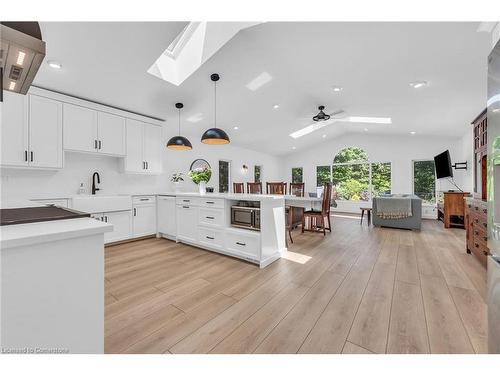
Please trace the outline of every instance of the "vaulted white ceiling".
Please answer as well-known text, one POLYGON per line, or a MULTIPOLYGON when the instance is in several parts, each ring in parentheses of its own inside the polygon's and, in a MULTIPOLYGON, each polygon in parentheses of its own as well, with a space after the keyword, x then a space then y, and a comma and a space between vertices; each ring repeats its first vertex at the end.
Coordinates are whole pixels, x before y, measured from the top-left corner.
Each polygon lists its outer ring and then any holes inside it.
POLYGON ((242 30, 178 87, 146 73, 148 69, 185 26, 185 22, 141 23, 41 23, 43 37, 47 44, 47 60, 58 60, 64 67, 54 71, 44 63, 35 80, 36 85, 147 115, 167 120, 167 127, 177 128, 177 113, 173 103, 184 101, 183 132, 193 142, 198 142, 204 130, 213 125, 213 87, 209 77, 211 73, 220 73, 221 79, 218 84, 218 125, 228 131, 233 144, 275 154, 283 154, 311 147, 346 132, 358 132, 362 134, 406 134, 414 130, 418 135, 459 136, 470 130, 469 122, 485 107, 487 63, 490 40, 488 33, 477 33, 478 23, 356 23, 338 22, 304 23, 265 23, 242 30), (392 125, 344 123, 337 122, 296 140, 288 134, 310 124, 319 104, 325 105, 327 114, 341 108, 350 116, 392 117, 392 125), (247 87, 258 77, 267 77, 267 81, 254 91, 247 87), (409 86, 409 82, 426 80, 429 86, 418 89, 409 86), (189 117, 202 118, 196 123, 185 121, 189 117), (342 86, 343 90, 335 93, 331 86, 342 86))

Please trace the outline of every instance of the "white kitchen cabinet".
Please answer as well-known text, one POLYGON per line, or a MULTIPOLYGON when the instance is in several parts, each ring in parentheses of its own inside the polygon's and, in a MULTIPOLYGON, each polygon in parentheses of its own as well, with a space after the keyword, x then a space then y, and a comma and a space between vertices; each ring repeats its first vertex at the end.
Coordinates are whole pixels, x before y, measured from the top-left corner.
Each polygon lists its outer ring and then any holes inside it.
POLYGON ((177 235, 176 222, 176 198, 169 196, 158 196, 157 201, 157 222, 158 232, 169 237, 173 238, 177 235))
POLYGON ((125 173, 158 174, 162 173, 162 130, 160 126, 148 124, 137 120, 126 119, 126 155, 123 168, 125 173))
POLYGON ((59 207, 68 208, 69 208, 68 199, 63 199, 35 199, 31 201, 39 203, 42 205, 50 206, 51 205, 59 207))
POLYGON ((163 148, 162 139, 162 129, 161 127, 145 123, 144 122, 143 129, 143 150, 144 160, 146 163, 146 172, 154 174, 161 174, 162 170, 162 152, 163 148))
POLYGON ((58 169, 63 167, 62 136, 62 104, 54 100, 34 95, 23 96, 19 94, 4 92, 5 100, 2 106, 2 121, 1 132, 2 166, 13 167, 22 166, 26 167, 58 169))
POLYGON ((121 156, 125 155, 126 136, 125 123, 125 118, 105 112, 98 112, 97 116, 98 120, 98 152, 110 155, 121 156))
POLYGON ((115 212, 103 213, 104 221, 109 223, 113 225, 113 231, 104 234, 104 239, 105 243, 120 241, 130 238, 131 234, 131 211, 119 211, 115 212))
POLYGON ((96 152, 98 147, 97 115, 96 111, 81 106, 63 103, 64 122, 63 126, 64 130, 64 150, 91 152, 96 152))
POLYGON ((64 149, 70 151, 74 151, 98 153, 106 154, 112 156, 125 156, 125 118, 116 115, 87 108, 82 106, 64 103, 64 149))
POLYGON ((1 125, 0 129, 1 139, 1 157, 0 164, 4 166, 28 166, 28 161, 27 157, 28 149, 28 121, 27 116, 28 96, 15 93, 4 90, 4 100, 1 104, 1 125))
POLYGON ((179 240, 186 241, 192 243, 197 243, 198 239, 198 209, 196 206, 188 205, 177 205, 176 209, 177 211, 176 219, 177 221, 177 237, 179 240))
POLYGON ((151 235, 156 233, 156 202, 154 197, 134 197, 133 214, 133 237, 137 237, 151 235), (142 198, 144 203, 135 203, 141 201, 142 198))

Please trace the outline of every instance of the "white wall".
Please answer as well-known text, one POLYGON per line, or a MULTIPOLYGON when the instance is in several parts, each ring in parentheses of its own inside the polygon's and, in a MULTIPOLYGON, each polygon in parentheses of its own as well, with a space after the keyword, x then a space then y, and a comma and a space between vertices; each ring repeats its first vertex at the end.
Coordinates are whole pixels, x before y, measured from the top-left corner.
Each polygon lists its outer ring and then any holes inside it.
MULTIPOLYGON (((120 163, 118 158, 89 154, 65 152, 65 165, 62 170, 54 171, 1 169, 1 196, 3 200, 13 199, 60 198, 75 195, 81 182, 85 184, 86 190, 90 192, 92 174, 97 171, 100 175, 101 181, 99 194, 105 195, 116 194, 142 194, 166 191, 172 191, 174 187, 169 180, 173 172, 187 173, 193 160, 197 158, 204 158, 212 165, 213 174, 208 186, 214 186, 217 192, 218 186, 218 159, 232 160, 231 167, 232 181, 240 182, 253 181, 253 168, 255 164, 262 165, 263 181, 278 180, 282 177, 279 159, 273 156, 229 145, 219 146, 212 146, 201 144, 199 139, 191 139, 194 149, 190 151, 174 151, 164 148, 163 159, 163 174, 158 176, 151 176, 124 174, 120 172, 120 163), (243 174, 241 168, 244 163, 249 167, 247 174, 243 174)), ((186 176, 186 180, 180 189, 186 191, 197 191, 197 186, 186 176)), ((170 135, 168 129, 164 134, 163 145, 170 135)))
MULTIPOLYGON (((392 172, 392 193, 412 193, 412 160, 431 159, 439 153, 449 149, 453 163, 468 160, 470 166, 472 155, 471 131, 462 138, 451 138, 408 136, 398 136, 359 134, 346 134, 335 139, 319 145, 310 150, 290 154, 284 160, 283 179, 287 181, 291 180, 291 167, 304 167, 304 181, 306 185, 306 191, 314 191, 316 184, 316 165, 330 165, 336 153, 346 147, 355 146, 364 149, 368 154, 371 161, 378 162, 391 162, 392 172)), ((454 171, 457 184, 463 189, 471 189, 471 169, 467 171, 454 171)), ((353 202, 339 202, 338 210, 348 212, 359 212, 359 203, 353 202)), ((455 188, 445 180, 438 180, 437 189, 442 191, 455 188)))

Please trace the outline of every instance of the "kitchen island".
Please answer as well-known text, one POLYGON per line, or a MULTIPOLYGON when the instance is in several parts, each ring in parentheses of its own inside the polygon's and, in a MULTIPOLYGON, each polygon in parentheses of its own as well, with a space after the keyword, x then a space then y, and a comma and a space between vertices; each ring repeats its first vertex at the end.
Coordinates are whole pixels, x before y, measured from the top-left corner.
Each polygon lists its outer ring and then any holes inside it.
POLYGON ((285 240, 285 197, 278 195, 211 193, 204 194, 194 193, 163 193, 158 195, 158 232, 160 236, 208 250, 235 257, 257 264, 262 268, 270 264, 285 254, 287 250, 285 240), (244 204, 258 208, 260 215, 260 228, 251 227, 245 228, 232 225, 231 214, 231 207, 244 204))
MULTIPOLYGON (((0 346, 3 353, 104 353, 104 233, 112 230, 112 225, 89 218, 69 219, 0 226, 0 251, 1 337, 0 346)), ((32 201, 14 205, 2 203, 3 208, 36 206, 32 201)))

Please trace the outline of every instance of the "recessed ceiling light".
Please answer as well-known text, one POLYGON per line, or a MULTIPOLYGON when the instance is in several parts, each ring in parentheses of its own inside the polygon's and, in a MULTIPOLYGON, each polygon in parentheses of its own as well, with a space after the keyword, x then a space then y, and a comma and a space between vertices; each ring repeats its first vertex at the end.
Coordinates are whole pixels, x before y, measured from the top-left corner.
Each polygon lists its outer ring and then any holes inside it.
POLYGON ((297 148, 294 146, 292 146, 292 149, 295 150, 297 148))
POLYGON ((16 83, 17 82, 11 81, 9 85, 9 90, 13 91, 15 89, 16 83))
POLYGON ((326 138, 326 134, 324 134, 323 133, 322 138, 326 138))
POLYGON ((333 86, 332 88, 334 92, 339 92, 343 90, 343 87, 337 86, 333 86))
POLYGON ((238 130, 240 128, 238 126, 234 126, 233 128, 234 130, 238 130))
POLYGON ((364 131, 367 132, 368 132, 368 128, 364 128, 364 131))
POLYGON ((410 82, 409 85, 414 88, 417 89, 428 85, 427 81, 413 81, 415 82, 410 82))
POLYGON ((49 60, 48 62, 47 60, 48 65, 52 68, 56 69, 60 69, 62 66, 59 62, 55 61, 53 61, 49 60))
POLYGON ((410 131, 410 132, 411 135, 415 135, 417 133, 414 131, 410 131))
POLYGON ((274 104, 276 105, 273 105, 273 109, 278 109, 280 106, 278 104, 274 104))
POLYGON ((26 56, 25 52, 20 51, 18 52, 17 65, 18 65, 22 66, 24 62, 24 60, 26 56))

